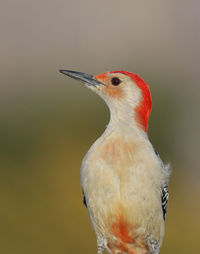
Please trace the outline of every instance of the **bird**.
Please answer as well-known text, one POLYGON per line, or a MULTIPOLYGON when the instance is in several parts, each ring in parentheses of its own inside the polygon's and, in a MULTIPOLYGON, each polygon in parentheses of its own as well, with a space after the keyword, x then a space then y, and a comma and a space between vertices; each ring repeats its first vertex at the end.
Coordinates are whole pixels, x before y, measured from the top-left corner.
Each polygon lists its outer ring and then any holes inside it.
POLYGON ((145 81, 136 74, 126 71, 108 71, 101 74, 95 75, 69 70, 60 70, 61 73, 80 81, 97 94, 104 100, 108 107, 110 112, 110 120, 104 132, 94 143, 84 157, 82 163, 80 172, 81 178, 81 186, 83 194, 83 202, 87 208, 90 221, 97 238, 97 253, 101 254, 104 250, 111 254, 158 254, 164 235, 164 224, 167 210, 168 200, 168 183, 170 172, 169 165, 165 165, 151 143, 148 137, 148 124, 152 106, 152 101, 149 87, 145 81))

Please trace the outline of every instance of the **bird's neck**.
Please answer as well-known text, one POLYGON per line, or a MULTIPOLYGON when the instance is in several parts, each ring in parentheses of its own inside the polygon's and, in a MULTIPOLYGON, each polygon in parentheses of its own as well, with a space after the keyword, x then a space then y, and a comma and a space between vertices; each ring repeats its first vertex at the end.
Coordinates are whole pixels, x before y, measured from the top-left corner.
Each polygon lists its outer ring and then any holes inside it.
POLYGON ((125 115, 120 114, 116 114, 112 112, 111 113, 110 120, 108 125, 105 131, 104 135, 107 136, 113 135, 122 137, 122 138, 127 140, 128 139, 133 140, 137 142, 141 141, 148 140, 148 137, 146 132, 141 128, 140 127, 137 122, 133 117, 131 114, 123 114, 125 115))
POLYGON ((110 108, 110 120, 106 130, 106 132, 114 132, 119 133, 124 136, 133 136, 140 137, 146 139, 148 139, 147 133, 141 126, 138 122, 137 115, 134 111, 135 110, 131 110, 121 107, 121 109, 120 110, 115 108, 110 108))
POLYGON ((131 122, 126 122, 122 119, 115 118, 111 117, 110 121, 105 131, 97 141, 93 144, 91 151, 96 151, 93 153, 89 153, 94 155, 98 154, 98 158, 100 158, 109 165, 113 168, 113 167, 120 172, 122 168, 128 167, 133 164, 133 159, 143 159, 139 157, 145 153, 149 148, 151 146, 146 133, 140 129, 131 124, 131 122))

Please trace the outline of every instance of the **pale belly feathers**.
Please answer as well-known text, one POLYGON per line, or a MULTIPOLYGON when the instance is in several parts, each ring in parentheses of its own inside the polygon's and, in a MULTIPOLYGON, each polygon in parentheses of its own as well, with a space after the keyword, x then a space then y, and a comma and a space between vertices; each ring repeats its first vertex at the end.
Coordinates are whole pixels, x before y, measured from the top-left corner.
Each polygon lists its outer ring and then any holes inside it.
POLYGON ((161 243, 164 232, 164 224, 161 203, 161 188, 167 178, 166 172, 162 169, 162 165, 159 159, 155 154, 150 142, 143 141, 135 143, 124 139, 110 137, 106 139, 102 137, 95 142, 86 155, 83 161, 81 169, 81 183, 86 199, 89 214, 92 225, 97 235, 102 235, 109 239, 113 237, 113 226, 117 221, 122 220, 129 225, 129 234, 140 235, 144 238, 150 235, 161 243))

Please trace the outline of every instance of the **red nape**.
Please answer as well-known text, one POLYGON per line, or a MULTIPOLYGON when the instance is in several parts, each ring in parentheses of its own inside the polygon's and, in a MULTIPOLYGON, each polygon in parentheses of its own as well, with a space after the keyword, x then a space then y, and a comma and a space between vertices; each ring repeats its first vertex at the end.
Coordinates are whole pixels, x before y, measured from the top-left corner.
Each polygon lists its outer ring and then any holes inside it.
POLYGON ((138 116, 137 119, 139 123, 147 133, 148 127, 148 122, 151 111, 152 105, 151 95, 150 90, 146 82, 141 78, 137 75, 127 71, 113 71, 109 73, 120 73, 129 76, 137 85, 141 90, 142 92, 142 100, 139 106, 136 107, 135 111, 136 111, 138 116))

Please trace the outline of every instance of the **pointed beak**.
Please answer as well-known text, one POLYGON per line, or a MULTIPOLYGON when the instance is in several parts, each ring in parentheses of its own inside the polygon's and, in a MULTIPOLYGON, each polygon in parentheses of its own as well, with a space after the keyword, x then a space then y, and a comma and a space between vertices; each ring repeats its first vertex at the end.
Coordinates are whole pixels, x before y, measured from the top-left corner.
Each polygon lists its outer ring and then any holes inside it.
POLYGON ((73 71, 69 70, 60 70, 61 73, 66 75, 72 78, 80 81, 89 85, 89 86, 91 85, 96 87, 100 85, 104 85, 103 83, 94 78, 94 76, 92 75, 80 72, 73 71))

